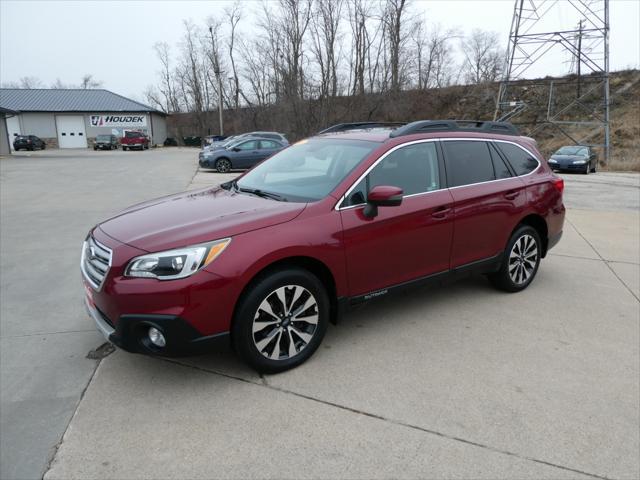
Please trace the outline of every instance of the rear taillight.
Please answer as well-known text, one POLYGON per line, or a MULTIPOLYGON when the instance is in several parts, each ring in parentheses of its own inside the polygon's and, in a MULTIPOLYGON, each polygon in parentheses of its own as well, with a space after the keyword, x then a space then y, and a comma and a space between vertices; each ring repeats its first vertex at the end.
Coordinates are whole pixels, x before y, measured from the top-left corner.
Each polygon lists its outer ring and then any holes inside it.
POLYGON ((552 180, 553 187, 554 186, 558 191, 558 192, 562 194, 564 189, 564 180, 561 178, 557 178, 557 177, 552 180))

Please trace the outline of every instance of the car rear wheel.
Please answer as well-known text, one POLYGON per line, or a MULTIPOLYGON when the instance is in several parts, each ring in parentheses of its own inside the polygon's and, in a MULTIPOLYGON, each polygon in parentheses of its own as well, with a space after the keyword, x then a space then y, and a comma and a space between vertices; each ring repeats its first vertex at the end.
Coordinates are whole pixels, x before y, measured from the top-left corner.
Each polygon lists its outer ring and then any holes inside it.
POLYGON ((597 169, 597 161, 596 161, 591 169, 591 173, 596 173, 597 169))
POLYGON ((324 286, 314 275, 304 269, 291 269, 277 271, 257 279, 240 302, 234 320, 232 331, 232 337, 235 350, 246 363, 259 372, 272 373, 280 372, 296 367, 308 359, 320 345, 328 325, 330 303, 324 286))
POLYGON ((126 148, 128 147, 124 146, 122 147, 123 151, 126 151, 128 149, 126 148))
POLYGON ((503 258, 500 270, 488 276, 493 285, 502 290, 509 292, 517 292, 523 290, 533 281, 538 269, 541 257, 541 241, 538 232, 532 227, 527 225, 523 225, 516 230, 508 242, 503 258))
POLYGON ((230 160, 226 158, 220 158, 215 162, 215 166, 216 170, 220 173, 228 173, 231 169, 232 166, 230 160))

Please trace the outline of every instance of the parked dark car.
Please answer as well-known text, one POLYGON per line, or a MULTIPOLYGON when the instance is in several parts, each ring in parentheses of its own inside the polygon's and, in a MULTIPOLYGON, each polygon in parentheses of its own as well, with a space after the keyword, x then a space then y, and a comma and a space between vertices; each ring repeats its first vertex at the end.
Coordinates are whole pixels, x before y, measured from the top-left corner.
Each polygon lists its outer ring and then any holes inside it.
POLYGON ((233 169, 245 169, 250 168, 261 161, 286 147, 286 145, 276 140, 264 138, 245 137, 221 149, 205 150, 201 151, 199 155, 199 165, 204 168, 214 168, 221 173, 226 173, 233 169))
POLYGON ((119 138, 114 135, 97 135, 94 144, 94 151, 99 149, 104 150, 109 150, 118 149, 120 144, 119 138))
POLYGON ((534 280, 542 259, 561 238, 565 214, 562 179, 554 175, 535 145, 508 123, 485 122, 469 128, 453 121, 421 121, 392 130, 373 130, 321 135, 293 144, 232 181, 135 205, 92 228, 85 240, 80 259, 87 310, 106 339, 127 351, 164 356, 209 352, 219 342, 232 343, 238 355, 258 371, 277 372, 295 367, 310 357, 320 344, 330 321, 335 322, 351 307, 404 288, 477 273, 486 274, 495 287, 511 293, 526 289, 534 280))
POLYGON ((183 144, 186 146, 193 146, 200 147, 202 143, 202 140, 200 136, 184 136, 183 139, 183 144))
POLYGON ((205 136, 202 141, 202 146, 203 148, 210 145, 214 143, 222 142, 229 138, 228 136, 220 135, 208 135, 210 136, 205 136))
POLYGON ((548 161, 551 168, 555 171, 577 171, 584 174, 595 173, 597 170, 597 155, 593 148, 589 146, 563 146, 552 155, 548 161))
POLYGON ((38 137, 34 135, 19 135, 14 138, 13 146, 16 151, 23 149, 28 150, 43 149, 47 148, 45 142, 38 137))
POLYGON ((176 139, 175 138, 167 137, 163 143, 164 146, 178 146, 178 143, 176 139))

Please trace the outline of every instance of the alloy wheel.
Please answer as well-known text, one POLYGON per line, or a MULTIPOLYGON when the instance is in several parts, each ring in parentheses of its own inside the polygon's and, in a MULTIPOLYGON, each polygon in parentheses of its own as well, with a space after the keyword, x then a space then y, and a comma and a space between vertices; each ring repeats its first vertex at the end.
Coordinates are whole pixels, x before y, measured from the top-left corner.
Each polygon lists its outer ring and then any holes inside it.
POLYGON ((514 284, 518 285, 522 285, 528 281, 534 273, 538 259, 538 248, 536 240, 530 234, 525 234, 518 238, 512 248, 509 257, 509 265, 508 267, 509 275, 514 284))
POLYGON ((298 355, 312 340, 317 330, 319 318, 318 303, 315 297, 310 291, 299 285, 286 285, 276 289, 266 296, 259 306, 254 316, 252 328, 252 336, 254 345, 261 355, 272 360, 288 360, 298 355))
POLYGON ((231 164, 229 160, 225 159, 219 159, 216 163, 216 171, 217 169, 219 173, 228 173, 231 168, 231 164))

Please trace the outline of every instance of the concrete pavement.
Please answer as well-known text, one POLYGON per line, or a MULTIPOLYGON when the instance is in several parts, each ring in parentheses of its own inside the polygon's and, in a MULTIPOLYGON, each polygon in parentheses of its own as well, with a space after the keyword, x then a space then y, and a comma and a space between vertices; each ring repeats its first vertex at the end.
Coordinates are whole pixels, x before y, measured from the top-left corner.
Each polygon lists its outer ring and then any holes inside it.
MULTIPOLYGON (((307 364, 284 374, 262 377, 243 366, 229 350, 201 357, 173 360, 153 359, 118 351, 103 360, 93 375, 94 361, 82 358, 87 349, 100 343, 78 303, 81 296, 76 270, 68 284, 63 281, 51 295, 29 300, 22 311, 14 298, 11 310, 2 309, 3 373, 3 462, 21 460, 15 452, 4 453, 7 443, 4 431, 6 406, 18 408, 6 424, 55 434, 75 410, 46 479, 139 478, 637 478, 640 474, 639 356, 639 213, 628 190, 613 196, 627 199, 613 212, 593 206, 589 188, 581 190, 584 177, 567 175, 568 214, 564 238, 543 262, 536 280, 526 291, 513 295, 496 292, 480 277, 441 288, 414 290, 372 302, 345 317, 338 327, 331 326, 321 347, 307 364), (4 322, 13 330, 36 322, 28 316, 51 307, 53 301, 60 318, 73 317, 66 328, 87 336, 85 344, 67 333, 47 336, 47 347, 38 349, 38 335, 31 335, 25 348, 10 336, 9 373, 5 373, 4 322), (44 395, 46 409, 36 422, 14 397, 36 402, 44 395), (62 413, 55 429, 48 423, 56 393, 64 396, 62 413), (11 380, 11 395, 5 404, 5 378, 11 380), (66 341, 56 349, 53 339, 60 337, 66 341), (72 301, 54 303, 66 294, 72 301), (77 401, 92 375, 81 402, 77 401), (68 359, 62 352, 78 355, 68 359)), ((220 175, 201 171, 193 175, 194 159, 176 151, 160 162, 157 168, 195 188, 219 181, 220 175)), ((20 232, 5 240, 5 206, 3 202, 2 290, 5 295, 5 258, 20 251, 20 232)), ((73 240, 57 229, 51 237, 73 243, 74 269, 79 241, 88 227, 79 220, 73 240)), ((84 223, 104 217, 111 207, 109 198, 99 197, 84 223)), ((13 432, 30 459, 43 451, 28 448, 26 431, 13 432)), ((74 187, 66 187, 68 202, 88 197, 82 186, 76 196, 74 187)), ((628 189, 615 184, 635 181, 611 176, 605 189, 628 189)), ((115 159, 110 169, 128 171, 130 166, 115 159)), ((131 174, 117 191, 130 189, 135 180, 131 174)), ((8 178, 3 167, 3 200, 6 185, 19 177, 8 178)), ((21 203, 13 200, 11 216, 17 217, 21 203)), ((172 182, 153 187, 171 193, 172 182)), ((37 478, 33 476, 2 475, 2 478, 37 478)), ((24 229, 16 217, 10 223, 24 229)))
POLYGON ((41 477, 97 365, 97 361, 85 359, 86 354, 104 342, 84 313, 79 272, 79 258, 81 243, 88 230, 97 222, 129 205, 153 197, 183 190, 193 176, 195 150, 169 149, 160 151, 105 152, 58 150, 23 152, 0 160, 0 212, 2 224, 0 233, 0 479, 33 479, 41 477))

